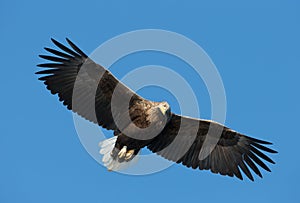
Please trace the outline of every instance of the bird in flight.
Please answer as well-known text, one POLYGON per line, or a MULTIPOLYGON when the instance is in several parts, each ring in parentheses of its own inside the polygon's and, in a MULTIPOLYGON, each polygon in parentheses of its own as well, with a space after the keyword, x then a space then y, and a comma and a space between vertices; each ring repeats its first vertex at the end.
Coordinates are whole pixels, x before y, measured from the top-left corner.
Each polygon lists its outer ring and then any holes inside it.
POLYGON ((61 102, 69 109, 86 119, 102 127, 113 131, 114 136, 100 143, 100 152, 103 156, 104 165, 110 170, 118 170, 122 166, 133 161, 142 148, 146 147, 151 151, 167 159, 194 169, 206 170, 228 176, 243 179, 241 171, 253 182, 253 172, 260 177, 262 177, 259 167, 267 171, 271 171, 265 162, 276 163, 264 153, 277 153, 276 151, 265 146, 273 143, 244 135, 213 121, 187 117, 173 113, 167 101, 158 102, 150 101, 138 95, 113 76, 107 69, 96 63, 67 38, 68 47, 55 40, 51 39, 58 49, 44 48, 51 55, 38 55, 49 62, 36 65, 42 69, 35 74, 41 75, 38 80, 43 81, 49 91, 53 94, 57 94, 61 102))

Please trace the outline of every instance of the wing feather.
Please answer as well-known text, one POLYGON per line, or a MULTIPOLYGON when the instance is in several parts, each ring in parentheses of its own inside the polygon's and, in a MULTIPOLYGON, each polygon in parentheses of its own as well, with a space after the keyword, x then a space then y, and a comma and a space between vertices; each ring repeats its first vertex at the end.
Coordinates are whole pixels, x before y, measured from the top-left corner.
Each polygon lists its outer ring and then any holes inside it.
MULTIPOLYGON (((118 102, 122 103, 122 98, 127 97, 132 98, 132 103, 129 104, 134 106, 134 102, 143 99, 137 95, 115 78, 108 70, 97 64, 92 60, 72 42, 68 39, 65 39, 71 48, 68 47, 53 39, 50 40, 61 50, 57 50, 50 48, 45 48, 45 50, 54 55, 38 55, 42 58, 49 61, 45 63, 36 65, 43 70, 36 72, 36 74, 42 75, 39 80, 43 81, 52 94, 58 94, 59 99, 68 109, 72 110, 88 120, 108 129, 118 130, 114 121, 111 109, 111 102, 112 96, 117 86, 119 87, 117 94, 119 99, 118 102)), ((129 109, 116 108, 117 111, 120 115, 129 109)))
MULTIPOLYGON (((156 137, 152 141, 147 147, 153 152, 157 153, 165 158, 170 159, 178 163, 181 163, 186 166, 194 169, 198 168, 201 170, 210 170, 214 173, 218 173, 222 175, 235 176, 241 180, 243 179, 240 169, 250 180, 254 180, 251 170, 260 177, 263 177, 257 166, 259 166, 269 172, 270 170, 267 165, 261 160, 274 164, 274 161, 262 152, 277 153, 276 151, 262 145, 269 145, 272 143, 243 135, 215 122, 206 120, 199 120, 172 114, 172 118, 161 133, 156 137), (210 146, 208 148, 212 147, 212 150, 208 156, 201 160, 199 155, 202 149, 204 149, 204 140, 214 132, 214 128, 222 129, 219 139, 214 147, 210 146), (192 136, 193 133, 192 128, 197 128, 195 136, 192 136), (176 139, 179 135, 181 139, 176 139), (179 156, 178 151, 182 152, 179 156), (181 132, 180 136, 178 132, 181 132), (174 147, 168 147, 172 145, 174 147), (175 152, 174 149, 178 150, 175 152), (176 154, 177 157, 173 156, 176 154)), ((214 140, 216 135, 212 134, 214 140)))

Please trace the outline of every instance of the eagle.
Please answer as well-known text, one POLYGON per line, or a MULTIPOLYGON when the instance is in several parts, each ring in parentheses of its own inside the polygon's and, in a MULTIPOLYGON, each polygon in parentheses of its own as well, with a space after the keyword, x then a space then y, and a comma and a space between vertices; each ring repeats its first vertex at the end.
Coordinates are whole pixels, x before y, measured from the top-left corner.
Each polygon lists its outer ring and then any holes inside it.
POLYGON ((43 82, 53 95, 57 94, 61 102, 70 110, 84 118, 108 130, 112 130, 114 136, 100 143, 100 152, 103 156, 103 161, 108 170, 117 171, 122 164, 130 163, 138 154, 142 148, 146 147, 151 151, 171 161, 182 164, 192 169, 209 170, 214 173, 237 178, 243 180, 242 171, 250 180, 254 181, 253 173, 262 178, 261 169, 271 172, 266 162, 276 164, 266 153, 276 153, 278 152, 266 146, 273 143, 239 133, 219 123, 213 121, 189 117, 173 113, 170 106, 166 101, 156 102, 147 100, 134 92, 113 76, 111 72, 95 62, 89 57, 70 40, 66 37, 67 47, 51 37, 51 41, 58 49, 44 48, 50 54, 38 56, 48 62, 36 65, 42 69, 35 73, 40 75, 38 79, 43 82), (209 139, 213 142, 204 142, 209 139))

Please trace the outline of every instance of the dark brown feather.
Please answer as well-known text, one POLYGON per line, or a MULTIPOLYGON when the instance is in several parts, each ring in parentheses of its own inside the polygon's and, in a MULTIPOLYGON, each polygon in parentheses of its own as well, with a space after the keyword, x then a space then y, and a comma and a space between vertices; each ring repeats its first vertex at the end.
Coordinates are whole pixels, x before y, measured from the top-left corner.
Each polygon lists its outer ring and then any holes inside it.
POLYGON ((202 170, 210 170, 214 173, 219 173, 223 175, 233 176, 234 175, 240 179, 243 179, 239 169, 240 168, 249 179, 253 181, 254 179, 248 167, 254 171, 259 177, 262 177, 261 173, 257 166, 258 165, 269 172, 270 170, 260 158, 261 158, 270 163, 274 163, 270 158, 263 153, 263 151, 271 153, 275 153, 277 152, 262 145, 263 144, 271 144, 269 142, 245 136, 215 122, 204 120, 198 120, 173 114, 170 121, 162 132, 155 138, 152 141, 147 147, 152 151, 170 160, 169 154, 176 153, 174 152, 161 152, 168 150, 168 145, 175 144, 173 143, 178 134, 180 128, 184 133, 181 137, 180 142, 175 143, 178 151, 185 151, 181 148, 189 148, 186 152, 176 157, 172 156, 172 160, 187 166, 187 167, 198 168, 202 170), (216 145, 208 156, 204 160, 199 160, 199 155, 203 145, 204 141, 207 137, 208 132, 215 132, 214 128, 222 129, 219 140, 218 140, 216 145), (197 128, 196 135, 192 141, 192 143, 187 145, 184 139, 191 140, 193 133, 191 129, 194 129, 197 128), (208 130, 210 126, 212 129, 208 130))
MULTIPOLYGON (((118 81, 111 73, 93 61, 73 43, 68 39, 66 39, 71 48, 69 48, 55 40, 51 39, 54 44, 64 52, 49 48, 44 49, 53 54, 53 56, 45 55, 39 55, 42 58, 52 62, 50 63, 38 64, 39 67, 44 69, 35 73, 38 74, 43 75, 38 79, 43 81, 52 94, 58 94, 59 98, 67 108, 72 110, 88 120, 108 129, 118 130, 113 118, 111 110, 111 99, 117 85, 121 88, 118 91, 118 98, 128 97, 132 97, 130 105, 135 105, 135 102, 144 100, 118 81), (76 91, 73 90, 76 86, 76 91)), ((129 109, 117 109, 120 115, 129 109)))

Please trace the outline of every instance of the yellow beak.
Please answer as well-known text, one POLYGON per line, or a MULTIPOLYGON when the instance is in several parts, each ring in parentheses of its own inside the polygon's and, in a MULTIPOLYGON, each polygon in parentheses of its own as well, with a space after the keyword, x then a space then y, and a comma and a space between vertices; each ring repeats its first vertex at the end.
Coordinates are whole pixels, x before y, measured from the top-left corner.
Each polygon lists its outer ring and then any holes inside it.
POLYGON ((162 106, 159 106, 159 108, 162 114, 165 115, 165 114, 167 110, 167 109, 162 106))

